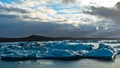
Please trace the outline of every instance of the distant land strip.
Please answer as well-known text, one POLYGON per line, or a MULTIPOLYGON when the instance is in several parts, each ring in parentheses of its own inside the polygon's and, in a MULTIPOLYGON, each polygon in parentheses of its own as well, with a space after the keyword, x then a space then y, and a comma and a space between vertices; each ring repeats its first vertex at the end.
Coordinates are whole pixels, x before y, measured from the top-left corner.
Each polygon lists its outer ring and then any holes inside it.
POLYGON ((8 38, 0 37, 0 42, 18 42, 31 41, 53 41, 66 40, 97 40, 95 41, 102 40, 120 40, 120 38, 78 38, 64 37, 48 37, 35 35, 31 35, 31 36, 19 38, 8 38))

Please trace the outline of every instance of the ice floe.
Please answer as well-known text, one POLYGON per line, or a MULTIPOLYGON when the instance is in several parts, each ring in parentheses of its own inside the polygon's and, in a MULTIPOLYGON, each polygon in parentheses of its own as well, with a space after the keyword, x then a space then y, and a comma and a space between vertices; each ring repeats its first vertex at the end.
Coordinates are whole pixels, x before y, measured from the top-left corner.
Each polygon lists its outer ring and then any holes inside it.
POLYGON ((115 59, 115 58, 118 53, 118 51, 114 48, 111 46, 101 43, 98 44, 98 48, 96 49, 94 49, 94 46, 96 45, 90 44, 85 44, 79 43, 73 42, 75 43, 71 42, 67 41, 68 42, 62 41, 49 41, 47 42, 20 42, 19 44, 13 45, 1 46, 2 51, 1 58, 1 59, 8 60, 18 60, 39 59, 64 59, 62 60, 66 59, 68 60, 71 59, 75 60, 73 59, 89 58, 107 59, 115 59))

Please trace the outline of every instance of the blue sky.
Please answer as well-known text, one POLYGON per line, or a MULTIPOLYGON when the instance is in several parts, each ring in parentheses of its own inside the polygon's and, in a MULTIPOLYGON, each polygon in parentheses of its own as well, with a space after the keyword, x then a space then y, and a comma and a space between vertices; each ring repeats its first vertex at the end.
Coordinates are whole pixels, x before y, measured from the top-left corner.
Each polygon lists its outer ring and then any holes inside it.
POLYGON ((19 0, 0 0, 0 1, 4 3, 8 3, 17 2, 19 0))
MULTIPOLYGON (((60 1, 54 0, 19 0, 19 3, 18 0, 0 0, 1 1, 0 4, 0 37, 23 37, 31 35, 39 35, 55 37, 116 37, 119 35, 120 31, 120 24, 117 22, 120 22, 119 17, 120 19, 120 14, 119 10, 120 9, 115 7, 116 3, 120 1, 118 0, 114 0, 116 1, 110 0, 58 0, 60 1)), ((120 5, 116 5, 119 6, 120 6, 120 5)))

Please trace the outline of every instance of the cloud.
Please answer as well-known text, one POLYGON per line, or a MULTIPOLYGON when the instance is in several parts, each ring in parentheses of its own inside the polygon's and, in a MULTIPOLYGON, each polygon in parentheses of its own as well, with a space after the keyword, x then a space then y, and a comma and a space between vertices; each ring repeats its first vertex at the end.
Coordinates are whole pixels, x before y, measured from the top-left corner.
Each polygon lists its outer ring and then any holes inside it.
MULTIPOLYGON (((34 20, 32 21, 23 20, 17 19, 19 18, 15 15, 6 15, 2 14, 1 16, 0 14, 0 22, 1 20, 0 25, 0 36, 5 37, 22 37, 32 35, 41 35, 46 36, 57 37, 61 37, 59 36, 64 37, 86 37, 84 36, 94 31, 96 29, 93 26, 89 25, 85 26, 87 25, 80 25, 82 26, 78 29, 79 28, 74 28, 71 22, 71 24, 66 24, 68 23, 60 24, 55 22, 51 22, 35 21, 34 20), (91 28, 92 27, 94 28, 91 28)), ((70 20, 73 22, 75 21, 70 20)))
POLYGON ((19 3, 25 3, 26 5, 35 6, 33 5, 44 4, 75 4, 82 1, 83 0, 19 0, 19 3))
MULTIPOLYGON (((91 29, 90 31, 81 30, 77 29, 74 29, 72 25, 68 24, 59 24, 52 22, 48 22, 32 21, 24 21, 18 20, 17 21, 16 16, 6 15, 0 15, 0 21, 3 23, 0 23, 0 36, 5 37, 23 37, 31 35, 41 35, 46 36, 57 37, 61 37, 59 36, 64 37, 85 37, 86 34, 91 33, 91 29)), ((91 27, 87 28, 87 25, 85 28, 83 24, 83 26, 84 28, 88 29, 91 27)))
POLYGON ((44 19, 45 20, 49 21, 53 19, 54 16, 55 18, 56 12, 56 11, 52 9, 48 8, 44 6, 40 6, 37 8, 33 8, 33 9, 29 7, 25 7, 21 6, 22 5, 18 3, 17 5, 19 6, 16 6, 16 4, 12 5, 13 4, 8 4, 0 3, 0 10, 1 8, 0 12, 2 12, 0 14, 11 15, 15 15, 19 18, 24 19, 22 20, 26 19, 29 20, 27 19, 32 20, 36 20, 37 19, 42 21, 42 19, 44 23, 44 19))
MULTIPOLYGON (((99 26, 100 29, 99 30, 95 32, 88 36, 101 37, 106 37, 115 36, 120 34, 120 26, 119 28, 120 24, 120 18, 119 20, 120 16, 120 11, 119 6, 119 2, 116 4, 114 4, 116 5, 110 8, 106 7, 96 7, 92 6, 91 8, 92 9, 88 11, 84 11, 84 13, 94 16, 100 17, 98 18, 101 19, 102 18, 106 20, 106 22, 104 22, 104 24, 97 25, 96 29, 97 27, 97 30, 99 26), (101 30, 100 31, 101 28, 105 28, 101 30), (106 27, 105 25, 106 23, 106 27), (103 27, 100 27, 101 26, 103 27)), ((98 22, 98 24, 100 23, 102 22, 98 22)))
POLYGON ((11 5, 0 3, 0 7, 1 11, 0 9, 1 13, 2 11, 13 12, 11 11, 23 13, 29 13, 24 9, 16 7, 14 7, 11 5))
MULTIPOLYGON (((39 22, 35 21, 37 22, 33 21, 21 21, 14 18, 17 16, 12 16, 8 15, 10 16, 6 15, 8 16, 4 15, 0 15, 0 22, 1 20, 0 27, 0 33, 1 31, 0 36, 7 37, 21 37, 28 36, 34 34, 45 35, 46 37, 46 34, 50 32, 51 33, 53 32, 51 31, 55 31, 57 34, 57 30, 58 32, 60 28, 68 28, 64 26, 65 25, 54 24, 56 23, 44 22, 39 22)), ((56 34, 51 34, 53 35, 54 35, 56 34)), ((71 27, 67 27, 69 28, 71 27)))
POLYGON ((115 24, 120 24, 119 21, 120 23, 120 18, 119 20, 120 16, 120 12, 119 8, 114 8, 116 7, 111 8, 101 7, 90 7, 92 8, 91 11, 86 11, 84 12, 91 15, 95 15, 99 17, 103 17, 109 20, 109 19, 115 22, 113 23, 115 24))
POLYGON ((108 36, 103 34, 105 33, 109 36, 118 34, 118 33, 114 31, 118 29, 119 28, 113 28, 114 25, 118 24, 117 21, 119 22, 119 19, 120 15, 119 9, 114 8, 98 7, 92 7, 92 9, 90 9, 90 8, 77 3, 79 3, 83 1, 81 0, 58 0, 60 1, 54 0, 19 0, 18 2, 8 3, 6 3, 0 2, 0 24, 0 36, 7 37, 20 37, 27 36, 35 34, 39 35, 57 37, 57 36, 66 37, 106 37, 108 36), (110 32, 114 32, 114 34, 109 34, 110 32), (113 23, 113 21, 116 21, 116 24, 113 23), (89 11, 84 11, 83 13, 83 10, 87 10, 89 11))
POLYGON ((73 3, 77 0, 62 0, 63 3, 73 3))

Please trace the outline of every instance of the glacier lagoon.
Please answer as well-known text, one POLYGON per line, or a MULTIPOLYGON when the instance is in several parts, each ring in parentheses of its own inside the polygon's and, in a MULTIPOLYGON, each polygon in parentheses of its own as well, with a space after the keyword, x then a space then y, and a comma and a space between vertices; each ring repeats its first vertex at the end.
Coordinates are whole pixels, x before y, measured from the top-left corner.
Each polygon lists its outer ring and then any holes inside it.
MULTIPOLYGON (((48 60, 46 59, 42 60, 44 59, 32 60, 28 60, 22 61, 24 60, 14 61, 7 61, 1 60, 0 63, 1 68, 8 68, 8 67, 12 68, 16 67, 17 68, 38 68, 42 67, 43 68, 43 67, 48 68, 67 68, 65 67, 70 68, 97 68, 95 67, 100 68, 114 68, 118 67, 116 68, 120 67, 119 65, 120 59, 118 54, 115 60, 111 61, 96 59, 82 59, 69 61, 63 60, 48 60)), ((119 50, 120 45, 119 40, 102 40, 95 42, 97 41, 93 41, 89 40, 91 41, 87 40, 89 41, 74 40, 70 41, 72 40, 65 40, 61 41, 50 41, 38 42, 36 43, 38 44, 39 42, 40 46, 46 46, 44 45, 49 43, 53 43, 51 44, 55 43, 54 44, 63 42, 68 44, 68 41, 70 45, 84 44, 85 45, 94 45, 93 49, 97 49, 100 47, 98 46, 100 43, 104 43, 106 45, 112 46, 114 48, 118 51, 119 54, 119 50)), ((10 48, 14 47, 15 49, 16 47, 19 48, 16 46, 20 45, 20 47, 23 46, 21 47, 26 46, 23 48, 34 48, 39 47, 39 45, 34 44, 37 42, 35 42, 7 42, 3 43, 0 43, 1 53, 2 55, 2 50, 9 47, 10 48), (37 46, 29 46, 25 44, 29 44, 33 45, 33 44, 37 46), (10 47, 11 46, 13 47, 10 47)), ((76 50, 79 49, 79 47, 75 48, 76 47, 72 48, 76 50)), ((57 46, 53 47, 56 48, 57 48, 57 46)), ((61 48, 59 45, 58 48, 61 48)), ((65 48, 64 46, 62 49, 65 48)))

